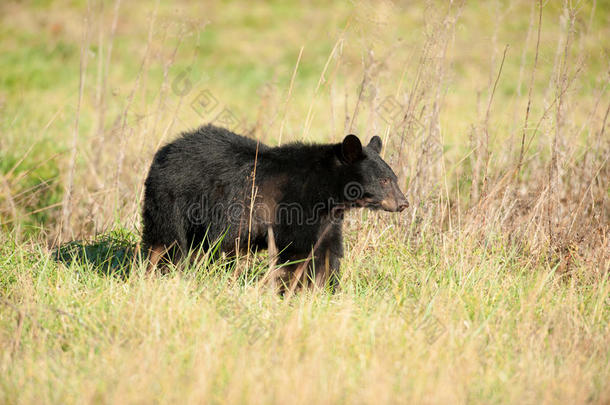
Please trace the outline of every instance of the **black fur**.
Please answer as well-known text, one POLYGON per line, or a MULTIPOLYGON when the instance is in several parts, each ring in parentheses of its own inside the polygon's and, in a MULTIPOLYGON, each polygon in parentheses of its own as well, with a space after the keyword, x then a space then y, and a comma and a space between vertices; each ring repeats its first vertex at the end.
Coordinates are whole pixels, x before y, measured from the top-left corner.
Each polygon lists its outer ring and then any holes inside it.
POLYGON ((404 209, 407 203, 396 182, 396 177, 391 169, 380 157, 381 139, 375 136, 366 148, 355 135, 348 135, 341 144, 310 144, 294 143, 279 147, 269 147, 257 142, 224 129, 208 125, 186 134, 157 151, 146 180, 143 213, 143 245, 147 248, 159 246, 169 249, 169 258, 175 261, 192 249, 202 247, 204 251, 221 238, 220 250, 233 255, 237 249, 245 252, 249 241, 251 250, 267 249, 268 227, 272 227, 277 247, 280 252, 278 264, 307 258, 322 235, 314 255, 313 266, 328 264, 330 273, 337 275, 343 254, 342 231, 343 212, 347 209, 359 206, 396 211, 404 209), (253 180, 255 198, 252 204, 253 180))

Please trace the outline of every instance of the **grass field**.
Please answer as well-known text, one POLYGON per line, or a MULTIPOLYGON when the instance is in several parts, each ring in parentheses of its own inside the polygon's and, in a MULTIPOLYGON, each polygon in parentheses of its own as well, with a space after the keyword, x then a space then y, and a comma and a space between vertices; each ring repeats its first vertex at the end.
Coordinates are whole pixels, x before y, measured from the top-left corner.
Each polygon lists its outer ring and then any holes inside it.
POLYGON ((0 404, 59 403, 531 403, 610 404, 610 119, 610 4, 606 1, 557 1, 423 2, 391 1, 287 2, 151 2, 118 0, 8 1, 0 2, 0 404), (236 273, 226 271, 222 263, 174 268, 164 275, 147 275, 143 265, 131 259, 139 238, 143 181, 155 150, 179 134, 210 121, 275 146, 293 141, 338 142, 348 132, 367 140, 376 133, 384 139, 384 156, 396 172, 411 206, 404 213, 352 212, 345 225, 346 253, 339 292, 304 291, 284 300, 260 282, 268 263, 265 253, 238 260, 236 273))

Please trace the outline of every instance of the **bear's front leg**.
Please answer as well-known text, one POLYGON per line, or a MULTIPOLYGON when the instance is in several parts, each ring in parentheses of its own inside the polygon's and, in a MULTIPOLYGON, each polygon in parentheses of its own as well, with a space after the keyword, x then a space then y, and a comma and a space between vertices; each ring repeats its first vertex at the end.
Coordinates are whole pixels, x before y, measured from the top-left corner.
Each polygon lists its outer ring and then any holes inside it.
POLYGON ((333 292, 338 285, 340 270, 340 261, 343 255, 342 222, 332 224, 330 230, 320 242, 315 254, 311 279, 315 281, 315 285, 320 288, 324 288, 327 284, 333 292))
POLYGON ((339 280, 340 260, 343 256, 342 222, 330 222, 329 227, 315 245, 315 250, 313 255, 309 254, 307 259, 296 270, 297 283, 301 282, 303 286, 308 285, 312 287, 324 288, 328 284, 334 292, 339 280))
POLYGON ((276 279, 281 281, 280 292, 288 290, 293 292, 302 287, 311 287, 315 286, 322 289, 329 285, 332 291, 336 289, 339 279, 340 259, 341 255, 327 247, 325 250, 317 249, 315 255, 301 255, 292 257, 289 261, 298 263, 285 265, 275 270, 277 273, 276 279))
POLYGON ((336 252, 333 252, 330 248, 316 256, 316 261, 314 261, 312 270, 314 275, 316 276, 312 277, 315 281, 315 285, 319 288, 323 288, 328 285, 330 286, 332 291, 334 291, 339 281, 340 269, 340 260, 341 256, 336 252))

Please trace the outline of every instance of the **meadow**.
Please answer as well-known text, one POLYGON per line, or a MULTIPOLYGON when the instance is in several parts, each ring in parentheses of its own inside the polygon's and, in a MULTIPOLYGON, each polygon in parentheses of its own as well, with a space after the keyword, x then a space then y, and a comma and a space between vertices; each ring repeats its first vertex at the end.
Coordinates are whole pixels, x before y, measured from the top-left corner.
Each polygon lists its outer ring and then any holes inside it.
POLYGON ((216 1, 10 0, 0 2, 0 404, 60 403, 431 403, 610 404, 610 96, 610 4, 606 1, 338 1, 216 1), (140 236, 143 183, 155 150, 181 133, 212 121, 272 146, 293 142, 338 142, 350 132, 366 141, 376 134, 384 140, 383 156, 394 169, 411 206, 401 214, 355 210, 345 224, 346 248, 339 291, 312 289, 281 298, 261 281, 270 263, 265 253, 238 258, 234 272, 217 262, 172 267, 164 274, 149 274, 134 256, 140 236))

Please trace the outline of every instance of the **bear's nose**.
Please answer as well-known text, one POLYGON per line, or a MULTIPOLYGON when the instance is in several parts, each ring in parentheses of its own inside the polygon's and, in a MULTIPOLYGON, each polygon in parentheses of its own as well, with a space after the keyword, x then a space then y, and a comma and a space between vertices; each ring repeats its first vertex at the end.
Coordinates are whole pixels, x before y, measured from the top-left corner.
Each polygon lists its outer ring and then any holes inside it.
POLYGON ((401 212, 410 206, 407 200, 406 199, 399 203, 398 207, 398 211, 401 212))

